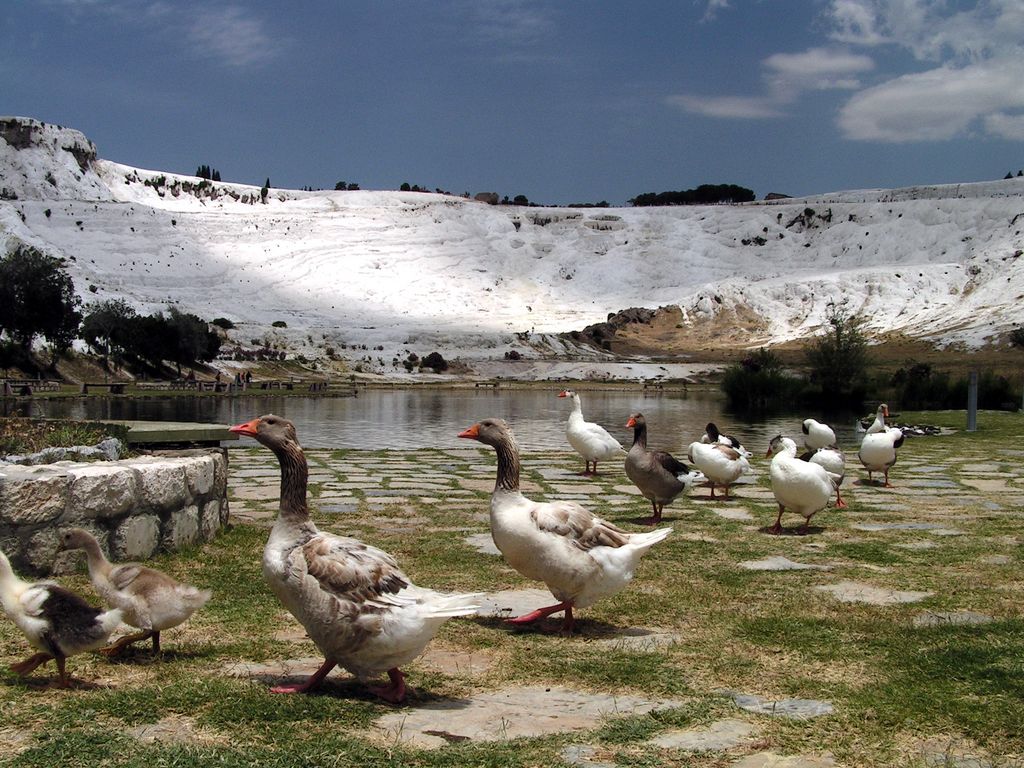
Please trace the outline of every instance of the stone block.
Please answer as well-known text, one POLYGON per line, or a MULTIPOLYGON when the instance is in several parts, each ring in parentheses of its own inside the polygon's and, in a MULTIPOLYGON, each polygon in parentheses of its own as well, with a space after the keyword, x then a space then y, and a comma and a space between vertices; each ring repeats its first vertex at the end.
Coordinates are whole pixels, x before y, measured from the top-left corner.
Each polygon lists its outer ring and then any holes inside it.
POLYGON ((187 492, 184 467, 188 459, 172 459, 148 458, 137 463, 135 467, 140 482, 140 500, 144 510, 158 512, 182 509, 187 503, 187 492))
POLYGON ((214 486, 212 490, 214 496, 218 498, 223 498, 227 495, 228 475, 228 455, 226 449, 221 449, 211 455, 214 461, 215 471, 215 475, 214 486))
POLYGON ((64 512, 67 504, 72 478, 65 468, 47 465, 29 467, 12 465, 0 467, 0 519, 15 526, 43 524, 58 519, 64 512))
POLYGON ((200 518, 200 532, 203 540, 208 541, 212 540, 223 525, 221 510, 222 501, 216 499, 212 499, 204 504, 201 509, 200 518))
POLYGON ((216 470, 215 461, 212 455, 198 456, 187 461, 185 465, 185 473, 188 489, 193 499, 206 498, 212 493, 215 483, 216 470))
POLYGON ((199 507, 192 505, 172 512, 165 523, 162 538, 162 544, 166 549, 175 550, 187 545, 193 544, 199 539, 200 523, 199 507))
POLYGON ((67 507, 63 522, 67 524, 76 524, 89 519, 103 519, 120 517, 129 511, 136 502, 138 491, 138 477, 130 468, 109 462, 71 465, 68 470, 72 478, 72 483, 67 507))
POLYGON ((157 550, 160 543, 160 522, 157 516, 149 514, 131 516, 122 521, 114 531, 110 548, 112 557, 115 561, 136 560, 142 560, 151 557, 157 550))

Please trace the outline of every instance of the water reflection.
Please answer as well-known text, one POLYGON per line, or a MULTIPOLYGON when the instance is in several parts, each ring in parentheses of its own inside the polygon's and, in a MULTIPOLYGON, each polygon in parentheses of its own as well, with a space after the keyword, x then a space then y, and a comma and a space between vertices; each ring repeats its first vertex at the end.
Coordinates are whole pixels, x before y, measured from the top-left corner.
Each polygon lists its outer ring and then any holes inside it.
MULTIPOLYGON (((54 418, 155 420, 234 424, 271 411, 295 421, 301 442, 309 448, 409 449, 428 447, 465 447, 468 441, 457 439, 457 433, 484 417, 502 417, 511 423, 523 450, 565 449, 564 429, 572 401, 557 398, 558 388, 530 390, 475 390, 399 389, 362 390, 357 398, 285 397, 281 396, 123 399, 94 397, 63 400, 36 400, 31 403, 31 415, 54 418)), ((722 398, 715 392, 661 393, 598 390, 581 392, 585 419, 602 424, 628 448, 633 434, 624 427, 630 413, 641 411, 648 418, 650 446, 682 454, 691 441, 700 438, 708 421, 713 421, 724 431, 736 435, 754 454, 765 451, 770 438, 781 431, 801 443, 800 424, 804 416, 822 417, 813 413, 778 416, 752 421, 725 413, 722 398)), ((840 423, 831 421, 843 446, 855 444, 853 415, 840 423)))

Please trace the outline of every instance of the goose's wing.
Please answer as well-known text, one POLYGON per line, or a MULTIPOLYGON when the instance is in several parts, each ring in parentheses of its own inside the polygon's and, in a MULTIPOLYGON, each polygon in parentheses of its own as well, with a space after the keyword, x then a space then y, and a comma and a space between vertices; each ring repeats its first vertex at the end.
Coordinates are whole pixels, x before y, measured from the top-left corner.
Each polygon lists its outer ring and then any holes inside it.
POLYGON ((688 467, 669 453, 664 451, 651 451, 651 457, 652 461, 673 475, 678 475, 689 471, 688 467))
POLYGON ((540 530, 553 535, 563 537, 577 547, 586 551, 598 546, 620 547, 628 542, 629 534, 610 523, 596 517, 586 509, 575 502, 562 501, 559 502, 535 503, 531 513, 531 519, 540 530))
POLYGON ((392 556, 383 551, 352 538, 320 533, 307 541, 302 547, 295 550, 292 556, 304 558, 306 572, 315 579, 321 591, 342 600, 353 603, 395 604, 406 601, 393 597, 410 585, 409 579, 401 570, 392 556))
POLYGON ((132 563, 118 565, 112 569, 110 575, 111 584, 119 591, 124 591, 130 588, 136 581, 143 572, 144 567, 138 564, 132 563))
POLYGON ((619 441, 613 436, 601 425, 593 422, 583 422, 581 429, 581 433, 586 435, 589 438, 605 444, 615 443, 621 447, 619 441))

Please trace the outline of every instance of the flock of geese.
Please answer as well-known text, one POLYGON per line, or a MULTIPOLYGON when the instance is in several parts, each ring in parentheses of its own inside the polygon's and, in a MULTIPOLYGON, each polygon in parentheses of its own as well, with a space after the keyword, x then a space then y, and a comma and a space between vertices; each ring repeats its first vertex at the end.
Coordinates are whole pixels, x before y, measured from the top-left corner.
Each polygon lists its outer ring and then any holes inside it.
MULTIPOLYGON (((356 539, 320 531, 311 519, 307 499, 308 464, 291 420, 269 414, 229 428, 232 432, 254 439, 273 452, 280 465, 280 510, 263 552, 262 571, 272 591, 301 624, 325 658, 322 666, 304 682, 271 687, 271 693, 304 693, 313 689, 338 665, 365 682, 386 674, 389 683, 368 689, 386 702, 399 703, 407 697, 406 679, 400 668, 419 656, 445 620, 477 614, 483 593, 446 593, 415 585, 390 554, 356 539)), ((557 612, 563 614, 562 632, 569 635, 574 627, 574 612, 619 591, 630 581, 644 553, 671 533, 671 526, 631 533, 591 513, 574 500, 537 501, 525 497, 520 487, 520 452, 511 428, 501 418, 487 418, 457 435, 494 448, 498 472, 490 503, 491 536, 507 563, 527 578, 544 582, 557 602, 509 620, 513 625, 528 625, 557 612)), ((61 532, 61 548, 85 550, 91 582, 109 608, 103 611, 53 581, 25 582, 15 575, 6 556, 0 551, 0 596, 4 610, 38 652, 10 668, 22 677, 52 659, 58 668, 57 686, 69 685, 66 657, 96 649, 113 656, 130 644, 152 638, 154 652, 160 653, 160 632, 182 624, 209 600, 210 592, 179 583, 160 571, 136 563, 110 564, 93 534, 79 527, 61 532), (122 621, 141 631, 103 648, 122 621)), ((583 420, 579 395, 567 389, 559 395, 573 402, 565 436, 585 462, 584 474, 596 474, 599 461, 623 460, 626 474, 653 507, 652 525, 661 520, 663 507, 699 483, 724 492, 749 470, 749 452, 736 440, 709 423, 703 436, 688 447, 688 465, 666 452, 647 448, 647 424, 641 413, 631 414, 626 425, 635 435, 628 452, 602 426, 583 420)), ((808 418, 802 428, 806 452, 799 457, 796 442, 779 434, 769 446, 771 486, 780 510, 771 532, 781 532, 781 516, 787 510, 804 516, 804 525, 835 496, 836 507, 845 506, 839 492, 846 464, 831 427, 808 418)), ((867 472, 888 474, 903 439, 901 430, 885 425, 888 409, 883 404, 863 438, 859 454, 867 472)))

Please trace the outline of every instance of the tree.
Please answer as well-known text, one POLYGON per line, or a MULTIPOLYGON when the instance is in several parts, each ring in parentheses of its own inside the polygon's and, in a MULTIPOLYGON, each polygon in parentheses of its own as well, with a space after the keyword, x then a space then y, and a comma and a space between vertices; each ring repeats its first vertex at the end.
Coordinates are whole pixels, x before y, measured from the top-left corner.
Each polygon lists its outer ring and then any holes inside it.
POLYGON ((436 373, 440 373, 440 372, 448 369, 448 363, 440 353, 435 351, 430 353, 423 358, 421 364, 421 368, 427 368, 431 369, 436 373))
POLYGON ((268 177, 260 192, 261 201, 265 202, 268 196, 270 187, 270 181, 269 177, 268 177))
POLYGON ((216 332, 211 331, 207 323, 194 314, 180 312, 176 308, 170 307, 167 322, 170 327, 169 339, 173 339, 169 356, 176 364, 179 377, 182 363, 213 360, 220 348, 220 338, 216 332))
POLYGON ((137 313, 124 299, 113 299, 89 305, 81 326, 80 336, 90 348, 104 357, 104 365, 108 366, 108 360, 112 355, 119 364, 133 348, 137 313))
POLYGON ((5 334, 19 345, 25 354, 29 352, 35 337, 40 336, 50 342, 56 356, 68 350, 76 336, 82 317, 79 311, 81 299, 76 295, 72 279, 64 269, 65 261, 45 254, 33 247, 21 244, 0 261, 0 335, 5 334))
POLYGON ((861 395, 869 361, 866 338, 861 330, 862 320, 850 314, 845 307, 830 302, 826 308, 825 333, 812 341, 806 352, 806 358, 810 371, 810 378, 831 401, 849 401, 858 399, 861 395))

